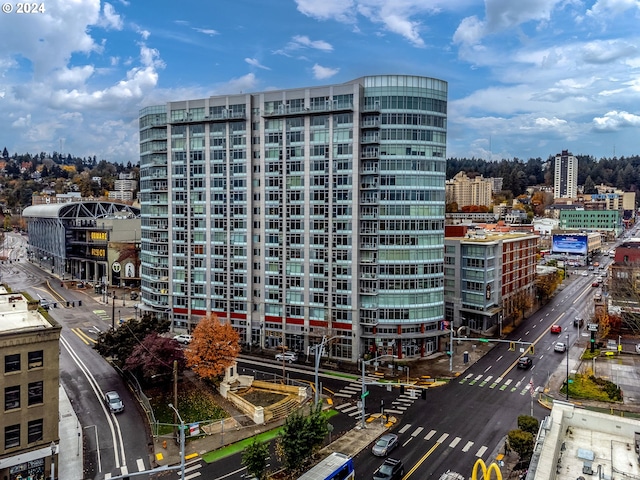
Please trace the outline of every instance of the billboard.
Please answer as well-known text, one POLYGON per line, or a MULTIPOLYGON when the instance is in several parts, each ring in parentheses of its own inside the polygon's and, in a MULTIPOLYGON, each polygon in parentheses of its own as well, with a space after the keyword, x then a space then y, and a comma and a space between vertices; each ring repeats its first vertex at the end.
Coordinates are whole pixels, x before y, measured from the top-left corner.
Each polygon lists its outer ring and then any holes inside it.
POLYGON ((554 254, 561 253, 586 255, 588 250, 587 245, 588 239, 587 235, 581 234, 570 235, 564 234, 554 234, 552 242, 552 251, 554 254))

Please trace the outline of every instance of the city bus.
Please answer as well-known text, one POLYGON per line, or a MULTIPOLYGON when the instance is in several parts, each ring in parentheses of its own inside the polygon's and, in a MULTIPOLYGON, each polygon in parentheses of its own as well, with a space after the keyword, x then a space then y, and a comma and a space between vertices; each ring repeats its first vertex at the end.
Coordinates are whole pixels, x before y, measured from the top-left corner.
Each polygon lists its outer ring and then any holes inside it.
POLYGON ((320 462, 304 474, 297 480, 355 480, 355 472, 352 458, 345 454, 334 452, 320 462))

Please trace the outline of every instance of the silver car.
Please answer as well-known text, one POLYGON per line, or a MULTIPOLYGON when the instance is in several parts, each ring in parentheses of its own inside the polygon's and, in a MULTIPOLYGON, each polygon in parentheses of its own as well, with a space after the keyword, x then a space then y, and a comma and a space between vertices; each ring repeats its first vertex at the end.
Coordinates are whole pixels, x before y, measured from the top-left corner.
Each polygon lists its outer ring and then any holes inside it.
POLYGON ((381 436, 376 442, 372 448, 372 452, 375 456, 379 456, 383 457, 388 455, 398 444, 398 435, 389 433, 381 436))
POLYGON ((105 393, 105 402, 109 408, 112 413, 121 413, 124 409, 124 405, 118 393, 114 391, 110 391, 105 393))

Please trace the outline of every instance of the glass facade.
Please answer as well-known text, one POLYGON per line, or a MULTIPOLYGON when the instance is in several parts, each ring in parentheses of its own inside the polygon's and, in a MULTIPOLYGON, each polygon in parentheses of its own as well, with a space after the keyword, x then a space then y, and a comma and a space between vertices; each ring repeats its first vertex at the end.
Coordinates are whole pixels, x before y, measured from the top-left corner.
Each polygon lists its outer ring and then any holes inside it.
POLYGON ((245 343, 271 349, 283 344, 300 351, 326 337, 340 337, 330 345, 330 355, 350 361, 375 350, 399 356, 426 354, 439 348, 439 326, 444 316, 444 231, 447 83, 436 79, 400 75, 364 77, 345 84, 174 102, 140 111, 142 234, 142 300, 152 309, 171 317, 175 327, 188 329, 210 311, 235 325, 245 343))

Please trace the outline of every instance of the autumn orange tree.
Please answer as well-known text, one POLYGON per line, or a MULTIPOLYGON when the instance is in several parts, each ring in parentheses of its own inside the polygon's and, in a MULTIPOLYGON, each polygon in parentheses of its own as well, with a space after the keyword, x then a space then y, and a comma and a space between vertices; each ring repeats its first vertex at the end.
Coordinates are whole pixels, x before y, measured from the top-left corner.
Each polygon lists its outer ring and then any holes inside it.
POLYGON ((185 351, 186 363, 197 375, 204 379, 212 379, 224 373, 226 368, 232 365, 240 351, 239 338, 238 334, 229 323, 222 324, 214 313, 200 320, 193 333, 192 341, 185 351))

